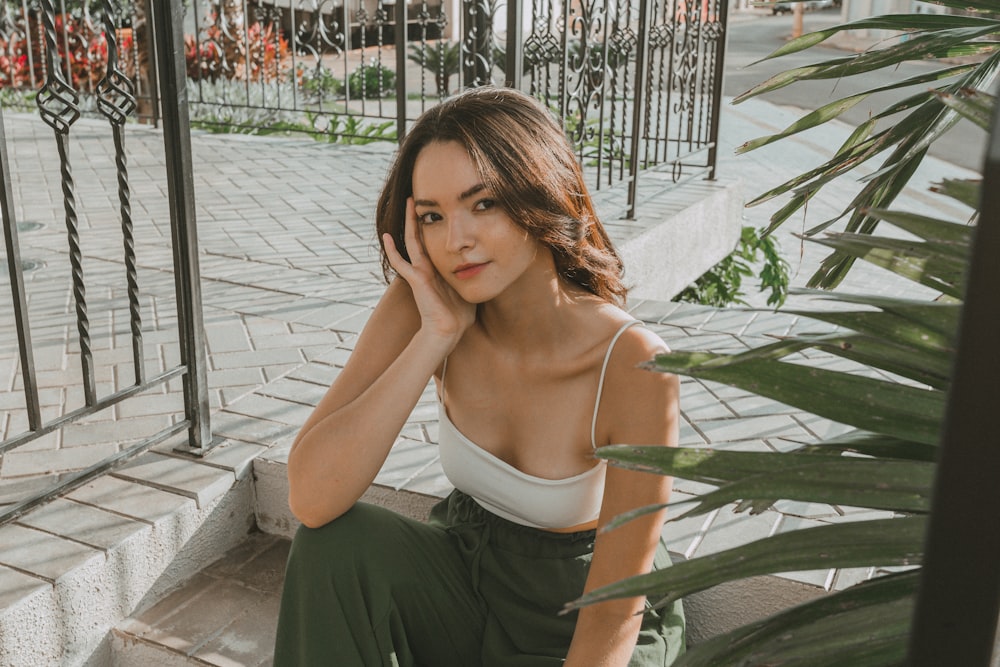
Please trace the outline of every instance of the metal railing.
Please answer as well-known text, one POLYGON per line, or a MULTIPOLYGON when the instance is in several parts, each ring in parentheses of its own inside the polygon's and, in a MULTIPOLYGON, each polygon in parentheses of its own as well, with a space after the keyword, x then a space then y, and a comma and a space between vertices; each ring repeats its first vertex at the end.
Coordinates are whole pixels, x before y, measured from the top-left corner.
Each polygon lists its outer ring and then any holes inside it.
MULTIPOLYGON (((174 277, 179 327, 180 364, 149 377, 145 366, 141 296, 135 253, 135 228, 125 140, 125 120, 136 111, 137 101, 134 85, 124 69, 118 38, 122 33, 122 16, 109 0, 103 0, 100 11, 106 48, 101 77, 89 89, 99 114, 109 121, 107 141, 113 143, 113 150, 122 241, 131 346, 131 384, 124 389, 99 396, 91 329, 91 315, 81 244, 80 199, 74 179, 70 148, 74 125, 81 115, 80 77, 72 78, 59 44, 59 15, 51 0, 42 0, 36 16, 43 44, 42 78, 36 101, 42 120, 52 129, 58 154, 58 168, 69 260, 73 310, 80 363, 83 406, 49 420, 43 418, 24 271, 19 243, 12 166, 0 111, 0 205, 18 348, 18 375, 21 380, 28 429, 0 442, 0 455, 33 442, 73 422, 102 411, 178 377, 183 384, 184 418, 96 463, 62 476, 58 483, 0 509, 0 522, 10 520, 39 504, 101 474, 169 437, 187 432, 187 452, 202 454, 212 445, 209 425, 204 333, 202 321, 189 134, 184 96, 183 63, 167 57, 159 58, 159 75, 171 95, 162 97, 163 133, 170 204, 174 277)), ((164 19, 156 39, 164 54, 180 39, 172 33, 169 0, 155 0, 155 12, 164 19)))
POLYGON ((308 118, 305 129, 353 138, 400 138, 419 113, 456 90, 490 83, 518 87, 541 99, 557 114, 596 188, 624 181, 630 184, 629 216, 634 215, 635 191, 639 170, 668 164, 675 182, 692 176, 714 177, 728 3, 723 0, 617 0, 613 2, 541 0, 440 0, 390 4, 382 0, 293 0, 289 5, 226 2, 205 7, 192 0, 189 71, 195 79, 191 101, 224 124, 289 127, 287 119, 308 118), (253 112, 283 112, 285 123, 273 123, 278 114, 253 112))
MULTIPOLYGON (((724 0, 417 0, 190 0, 183 15, 185 60, 192 117, 202 125, 227 131, 298 130, 349 141, 398 140, 422 111, 459 89, 489 83, 519 87, 544 101, 561 120, 595 188, 628 182, 629 216, 633 216, 639 170, 662 165, 670 169, 674 181, 700 176, 714 178, 728 3, 724 0)), ((12 70, 16 62, 37 57, 29 0, 1 0, 0 43, 8 55, 0 64, 0 86, 35 86, 40 65, 12 70)), ((140 1, 121 13, 123 69, 156 109, 156 83, 148 47, 153 41, 140 1)), ((104 66, 89 55, 102 47, 101 34, 92 24, 91 0, 80 0, 80 11, 61 13, 76 35, 89 35, 65 48, 64 68, 81 82, 74 86, 88 97, 88 84, 104 66)))

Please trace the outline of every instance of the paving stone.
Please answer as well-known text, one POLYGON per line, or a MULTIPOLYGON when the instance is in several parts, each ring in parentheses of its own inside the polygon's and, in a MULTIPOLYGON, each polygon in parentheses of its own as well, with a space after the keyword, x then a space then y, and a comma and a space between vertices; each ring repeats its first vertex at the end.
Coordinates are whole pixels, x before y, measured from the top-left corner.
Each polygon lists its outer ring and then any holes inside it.
POLYGON ((261 370, 257 368, 234 368, 222 370, 218 369, 207 370, 208 383, 210 387, 215 388, 239 386, 259 386, 264 383, 265 378, 261 370))
POLYGON ((148 525, 122 516, 86 505, 60 498, 52 501, 18 519, 18 523, 27 526, 65 537, 99 549, 109 549, 124 541, 137 532, 148 530, 148 525))
POLYGON ((385 486, 397 489, 407 488, 408 484, 412 481, 430 465, 438 461, 438 448, 434 445, 403 438, 399 438, 394 445, 390 455, 376 477, 376 482, 385 486))
POLYGON ((219 436, 255 443, 267 445, 273 444, 283 437, 291 433, 297 432, 304 420, 296 425, 268 421, 224 410, 212 416, 212 425, 213 433, 219 436))
POLYGON ((83 485, 67 494, 67 498, 125 516, 151 523, 156 523, 177 513, 186 505, 195 503, 192 499, 182 495, 165 491, 135 482, 105 475, 83 485))
POLYGON ((40 578, 31 576, 4 566, 0 566, 0 618, 3 614, 12 605, 50 587, 50 583, 40 578))
POLYGON ((259 592, 222 579, 213 579, 203 574, 198 574, 183 587, 165 598, 149 609, 122 624, 123 629, 147 640, 159 643, 188 655, 192 654, 230 623, 232 619, 258 604, 264 596, 259 592))
POLYGON ((450 481, 446 478, 440 465, 440 460, 431 463, 398 489, 440 498, 447 496, 454 488, 450 481))
POLYGON ((242 414, 256 418, 298 427, 307 419, 312 412, 313 407, 297 402, 293 402, 259 394, 252 394, 230 404, 227 410, 233 413, 242 414))
POLYGON ((269 448, 265 446, 233 440, 228 440, 210 449, 208 453, 199 459, 203 463, 224 468, 233 472, 237 479, 243 479, 252 469, 253 460, 269 448))
POLYGON ((69 476, 65 474, 52 474, 4 479, 0 477, 0 505, 10 505, 33 496, 41 494, 58 485, 60 481, 69 476))
POLYGON ((17 450, 6 453, 3 458, 3 475, 7 477, 42 474, 68 471, 85 468, 118 452, 118 446, 112 442, 49 450, 42 456, 38 452, 17 450))
POLYGON ((228 624, 215 636, 193 653, 194 657, 222 667, 240 667, 265 664, 266 656, 272 653, 277 629, 276 622, 281 599, 276 596, 265 596, 253 597, 246 595, 246 608, 228 624))
POLYGON ((761 417, 736 418, 713 420, 701 420, 696 423, 697 428, 703 433, 710 443, 718 443, 744 440, 752 438, 767 438, 783 436, 790 436, 803 434, 803 428, 789 415, 766 415, 761 417))
POLYGON ((194 498, 200 508, 204 507, 231 487, 235 480, 234 474, 229 471, 201 464, 187 459, 161 455, 155 452, 148 452, 119 468, 112 473, 117 477, 140 482, 153 487, 194 498))
POLYGON ((676 509, 672 507, 668 512, 668 519, 663 528, 662 534, 669 551, 680 554, 687 558, 691 558, 702 542, 717 513, 713 512, 707 514, 682 518, 675 518, 692 506, 690 505, 682 505, 676 509))
POLYGON ((731 506, 720 510, 694 555, 700 556, 715 553, 770 536, 774 531, 778 522, 778 515, 770 512, 754 515, 747 513, 734 513, 731 506))
POLYGON ((156 434, 171 425, 172 419, 170 415, 153 415, 120 420, 95 421, 90 423, 80 422, 69 425, 63 429, 62 438, 63 447, 70 448, 111 443, 120 443, 130 441, 136 441, 156 434))
POLYGON ((291 544, 289 540, 262 533, 253 533, 240 545, 202 571, 207 575, 217 578, 228 578, 244 586, 268 595, 279 596, 282 588, 288 554, 291 544))
POLYGON ((261 350, 256 350, 241 352, 220 353, 212 356, 213 369, 225 369, 272 366, 276 365, 301 364, 304 360, 299 351, 293 348, 261 350))
POLYGON ((66 574, 92 560, 105 558, 101 551, 75 542, 16 524, 8 524, 0 527, 0 544, 5 545, 0 551, 0 563, 34 575, 54 583, 66 574))
POLYGON ((321 384, 301 379, 299 374, 295 373, 290 376, 277 380, 269 384, 260 391, 261 395, 310 406, 316 406, 328 390, 328 384, 321 384))

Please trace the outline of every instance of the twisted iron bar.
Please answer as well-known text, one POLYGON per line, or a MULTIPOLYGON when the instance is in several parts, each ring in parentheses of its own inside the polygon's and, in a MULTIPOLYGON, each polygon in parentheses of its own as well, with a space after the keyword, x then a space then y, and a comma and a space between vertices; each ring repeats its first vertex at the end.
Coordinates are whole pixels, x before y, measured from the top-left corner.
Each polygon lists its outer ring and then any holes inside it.
POLYGON ((143 384, 145 378, 143 358, 142 327, 132 214, 130 201, 131 197, 127 166, 127 157, 124 146, 124 128, 127 117, 136 110, 136 101, 133 84, 119 67, 117 29, 115 18, 116 10, 112 0, 102 0, 104 30, 108 53, 106 75, 96 86, 98 110, 111 122, 115 149, 115 159, 124 250, 132 342, 135 385, 143 384))
POLYGON ((62 189, 71 265, 71 274, 81 352, 81 361, 86 405, 90 406, 96 404, 96 390, 82 262, 73 178, 69 157, 69 129, 80 116, 79 95, 62 76, 57 62, 59 58, 56 44, 55 11, 51 0, 41 0, 46 51, 46 82, 35 98, 43 121, 54 129, 59 154, 62 189))

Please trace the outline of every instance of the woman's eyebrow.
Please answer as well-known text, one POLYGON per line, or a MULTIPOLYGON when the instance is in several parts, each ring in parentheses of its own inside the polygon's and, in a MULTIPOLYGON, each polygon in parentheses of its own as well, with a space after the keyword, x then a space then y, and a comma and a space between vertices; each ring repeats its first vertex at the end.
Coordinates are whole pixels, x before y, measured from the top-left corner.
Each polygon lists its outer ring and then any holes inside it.
MULTIPOLYGON (((463 201, 485 190, 486 188, 484 184, 478 183, 460 194, 458 198, 459 201, 463 201)), ((414 206, 433 207, 439 206, 435 200, 425 199, 414 199, 414 206)))

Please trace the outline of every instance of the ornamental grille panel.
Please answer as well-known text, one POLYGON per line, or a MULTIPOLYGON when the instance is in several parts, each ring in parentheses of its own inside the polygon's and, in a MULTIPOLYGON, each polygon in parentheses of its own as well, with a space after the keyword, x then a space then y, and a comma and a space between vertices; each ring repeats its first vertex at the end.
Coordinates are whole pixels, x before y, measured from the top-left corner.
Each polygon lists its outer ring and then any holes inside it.
MULTIPOLYGON (((6 56, 27 64, 13 73, 33 92, 33 113, 0 112, 0 205, 3 217, 4 249, 0 295, 5 316, 0 323, 0 364, 5 380, 0 389, 0 522, 7 521, 169 439, 190 453, 202 454, 212 445, 208 419, 203 332, 194 228, 189 158, 185 165, 184 148, 190 144, 184 111, 174 99, 162 99, 163 133, 151 132, 127 121, 136 117, 141 101, 134 73, 135 54, 125 42, 135 15, 108 0, 72 8, 43 0, 36 7, 22 6, 20 34, 6 5, 6 56), (135 182, 128 171, 131 158, 157 162, 164 182, 135 182), (156 418, 118 421, 112 418, 139 412, 144 400, 160 403, 156 418), (136 130, 146 135, 138 147, 128 136, 136 130), (169 206, 176 201, 191 202, 188 206, 169 206), (161 145, 149 150, 152 137, 161 145)), ((176 87, 177 73, 165 72, 164 80, 176 87)), ((170 34, 157 40, 168 48, 170 34)))
MULTIPOLYGON (((183 12, 183 39, 191 118, 197 127, 229 132, 305 132, 330 141, 357 142, 400 139, 418 114, 461 88, 486 84, 517 86, 543 100, 562 121, 594 188, 635 181, 640 170, 661 165, 675 180, 714 175, 727 5, 723 0, 526 0, 520 4, 497 0, 220 0, 186 0, 183 12)), ((97 113, 98 82, 106 75, 108 45, 103 5, 96 0, 54 0, 55 40, 64 79, 78 92, 81 113, 97 113)), ((12 101, 11 91, 38 91, 45 82, 47 67, 41 0, 3 0, 0 4, 0 89, 12 101)), ((113 6, 119 81, 130 80, 139 118, 157 124, 159 108, 148 0, 113 6)))

